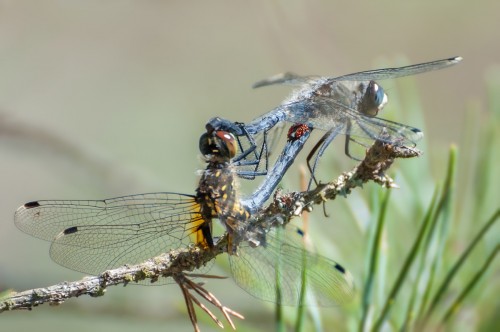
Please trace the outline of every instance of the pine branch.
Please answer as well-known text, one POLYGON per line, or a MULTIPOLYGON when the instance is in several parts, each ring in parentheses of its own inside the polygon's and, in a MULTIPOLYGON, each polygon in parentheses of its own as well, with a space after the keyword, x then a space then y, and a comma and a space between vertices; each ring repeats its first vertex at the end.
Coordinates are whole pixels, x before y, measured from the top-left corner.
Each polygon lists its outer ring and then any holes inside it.
MULTIPOLYGON (((25 309, 29 310, 44 303, 59 304, 70 298, 85 295, 96 297, 104 295, 107 287, 122 284, 126 285, 130 283, 149 281, 155 283, 159 278, 172 277, 177 283, 183 292, 191 321, 196 331, 200 331, 197 324, 193 303, 201 307, 219 326, 223 325, 207 308, 193 297, 197 294, 220 310, 234 329, 234 325, 229 315, 243 319, 241 315, 222 305, 217 298, 203 288, 201 284, 190 281, 188 273, 207 264, 220 254, 227 251, 227 236, 222 236, 211 251, 193 245, 187 248, 177 249, 148 260, 143 263, 131 266, 126 266, 106 271, 95 277, 88 277, 72 282, 65 282, 52 286, 11 293, 0 300, 0 312, 25 309)), ((265 221, 269 223, 269 227, 276 227, 286 225, 293 217, 298 215, 304 210, 308 210, 315 204, 321 204, 328 199, 334 200, 338 195, 346 196, 355 188, 360 186, 369 181, 373 181, 387 188, 393 188, 397 187, 392 179, 384 173, 392 164, 396 158, 409 158, 421 155, 419 150, 411 148, 390 145, 377 140, 367 152, 365 159, 356 167, 349 172, 344 173, 336 180, 326 184, 320 184, 314 190, 302 192, 294 192, 283 195, 277 192, 272 203, 260 213, 253 217, 253 222, 265 221)), ((212 279, 216 276, 205 276, 212 279)))
POLYGON ((335 180, 331 182, 323 184, 319 184, 315 189, 308 191, 282 194, 277 190, 273 202, 262 214, 267 216, 274 215, 290 218, 301 214, 303 210, 311 211, 313 205, 324 203, 327 200, 333 200, 339 195, 346 197, 355 187, 361 187, 365 183, 372 181, 386 188, 398 188, 393 179, 385 174, 396 158, 409 158, 421 156, 421 153, 418 149, 392 145, 377 140, 367 151, 365 158, 361 163, 350 171, 342 174, 335 180))
POLYGON ((106 271, 97 276, 90 277, 86 277, 80 280, 71 282, 63 282, 52 286, 28 290, 16 293, 12 293, 1 299, 0 306, 0 313, 5 311, 26 309, 31 310, 32 308, 44 303, 55 304, 61 304, 67 299, 84 295, 95 297, 104 295, 107 287, 122 284, 126 285, 130 283, 149 280, 153 283, 163 277, 171 277, 188 272, 203 266, 225 250, 227 245, 225 237, 218 242, 213 250, 205 250, 196 246, 192 246, 188 248, 173 250, 169 252, 148 260, 143 263, 135 265, 119 267, 119 268, 106 271))

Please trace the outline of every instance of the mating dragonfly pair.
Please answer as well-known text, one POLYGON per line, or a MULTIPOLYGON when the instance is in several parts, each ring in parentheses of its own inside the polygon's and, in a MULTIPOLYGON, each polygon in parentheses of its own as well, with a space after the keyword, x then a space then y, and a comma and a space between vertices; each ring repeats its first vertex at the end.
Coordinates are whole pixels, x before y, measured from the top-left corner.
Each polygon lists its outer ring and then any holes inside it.
MULTIPOLYGON (((444 68, 458 63, 462 58, 456 57, 406 67, 372 70, 333 78, 325 77, 302 77, 292 74, 285 74, 257 83, 255 87, 276 84, 299 84, 299 89, 277 108, 247 124, 233 122, 217 117, 207 122, 206 131, 200 138, 200 150, 207 163, 195 195, 164 192, 127 196, 103 200, 46 200, 30 202, 20 207, 15 214, 16 225, 24 232, 51 242, 50 255, 55 262, 71 269, 91 274, 98 274, 106 270, 126 264, 135 264, 165 252, 194 242, 209 250, 215 245, 212 235, 212 220, 216 218, 221 221, 229 235, 228 249, 233 277, 242 288, 261 299, 293 305, 298 303, 301 290, 302 271, 307 271, 307 284, 320 305, 331 305, 345 302, 353 296, 353 284, 351 276, 341 265, 324 257, 307 251, 301 243, 299 233, 286 228, 272 227, 264 220, 256 217, 308 139, 312 129, 327 131, 307 157, 312 181, 319 160, 328 146, 339 133, 346 136, 345 153, 350 156, 349 143, 360 139, 381 140, 390 144, 412 146, 422 137, 422 132, 415 128, 375 117, 387 102, 387 96, 376 80, 400 77, 444 68), (268 135, 272 129, 286 122, 294 123, 287 136, 288 141, 272 167, 268 165, 270 147, 268 135), (262 175, 267 177, 252 195, 240 198, 235 182, 237 177, 253 178, 262 175), (282 279, 280 293, 276 289, 278 268, 282 279)), ((166 282, 160 279, 157 284, 166 282)))

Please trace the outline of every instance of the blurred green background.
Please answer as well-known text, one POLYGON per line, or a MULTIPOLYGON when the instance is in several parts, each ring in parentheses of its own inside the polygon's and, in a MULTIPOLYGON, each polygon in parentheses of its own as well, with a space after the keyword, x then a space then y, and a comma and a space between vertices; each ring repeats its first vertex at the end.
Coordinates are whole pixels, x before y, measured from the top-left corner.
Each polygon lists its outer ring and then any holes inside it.
MULTIPOLYGON (((97 199, 141 192, 170 191, 193 194, 198 178, 194 172, 204 166, 198 156, 198 139, 208 118, 218 115, 236 121, 248 121, 273 108, 287 95, 289 88, 270 88, 252 91, 251 83, 282 71, 332 76, 384 66, 396 66, 461 55, 465 61, 447 70, 382 83, 389 96, 389 105, 381 116, 424 129, 426 140, 420 147, 425 154, 417 160, 397 160, 391 175, 419 172, 426 176, 417 183, 400 182, 401 189, 392 198, 398 218, 387 223, 400 223, 396 231, 403 232, 421 220, 422 206, 429 202, 435 180, 443 178, 450 143, 459 144, 462 165, 475 161, 482 121, 491 122, 490 111, 499 111, 490 98, 498 93, 500 54, 498 14, 500 3, 495 1, 386 1, 358 2, 336 1, 111 1, 0 1, 0 289, 29 289, 83 277, 52 262, 48 254, 49 244, 17 231, 12 216, 19 204, 36 199, 97 199), (417 197, 421 208, 408 210, 398 204, 408 197, 417 197)), ((178 287, 113 287, 103 298, 76 298, 57 308, 44 305, 31 313, 13 312, 0 315, 0 330, 87 331, 102 329, 113 331, 164 329, 192 331, 178 287)), ((313 214, 313 226, 322 233, 316 244, 322 253, 343 263, 361 281, 366 245, 353 223, 365 224, 374 218, 366 201, 368 190, 326 205, 332 217, 325 221, 319 208, 313 214)), ((208 282, 208 287, 226 305, 246 316, 246 320, 235 322, 240 331, 274 327, 272 306, 250 297, 230 280, 208 282)), ((329 170, 347 170, 355 163, 331 148, 322 163, 322 179, 333 179, 338 173, 329 170)), ((459 190, 468 191, 474 176, 470 168, 458 169, 459 190)), ((298 190, 298 171, 290 170, 285 189, 298 190)), ((498 207, 498 190, 484 196, 483 207, 498 207)), ((461 223, 482 223, 494 210, 485 208, 479 221, 462 215, 461 223)), ((499 265, 489 280, 496 285, 481 284, 498 290, 499 265)), ((338 308, 321 309, 324 316, 343 316, 338 308)), ((202 331, 218 330, 213 322, 202 322, 202 331)), ((404 242, 387 250, 405 251, 404 242)), ((216 267, 212 273, 228 274, 216 267)), ((498 303, 491 303, 491 310, 499 309, 498 303)), ((490 184, 499 185, 497 175, 490 184)))

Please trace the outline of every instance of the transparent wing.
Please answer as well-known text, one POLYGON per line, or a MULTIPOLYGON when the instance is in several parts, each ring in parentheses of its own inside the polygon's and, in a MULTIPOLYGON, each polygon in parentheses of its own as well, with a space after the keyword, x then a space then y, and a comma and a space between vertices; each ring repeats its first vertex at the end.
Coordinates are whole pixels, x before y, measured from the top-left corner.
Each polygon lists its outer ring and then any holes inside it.
POLYGON ((380 80, 403 77, 443 69, 456 64, 462 61, 462 57, 453 57, 451 58, 400 67, 370 70, 353 73, 335 77, 303 76, 289 72, 278 74, 263 80, 257 82, 251 87, 255 88, 273 85, 301 85, 305 83, 312 83, 318 80, 323 80, 325 84, 330 84, 334 82, 345 81, 361 81, 380 80))
POLYGON ((354 91, 349 89, 357 88, 358 84, 347 84, 347 81, 364 82, 365 87, 370 80, 377 80, 407 76, 445 68, 462 61, 460 56, 451 58, 397 68, 386 68, 360 72, 332 78, 325 77, 301 76, 291 73, 280 74, 256 83, 254 87, 266 86, 276 84, 289 84, 302 85, 299 89, 293 93, 291 99, 270 112, 286 114, 285 119, 291 122, 307 124, 314 128, 328 130, 341 126, 339 133, 372 140, 378 139, 388 143, 409 146, 414 146, 424 135, 419 129, 391 121, 365 115, 352 107, 354 91), (325 94, 316 90, 324 89, 329 86, 330 92, 325 94))
POLYGON ((366 138, 374 140, 379 139, 387 143, 408 146, 414 146, 423 136, 422 131, 416 128, 395 122, 375 117, 366 116, 357 111, 330 98, 323 96, 318 96, 308 100, 302 100, 286 104, 279 107, 288 114, 287 120, 296 123, 302 123, 310 125, 311 127, 323 130, 328 130, 335 127, 342 126, 338 133, 357 137, 366 138))
POLYGON ((328 81, 338 81, 347 80, 351 81, 372 80, 380 80, 403 77, 443 69, 459 63, 464 58, 460 57, 453 57, 450 58, 423 63, 393 68, 387 68, 364 71, 345 75, 333 78, 328 78, 328 81))
POLYGON ((238 256, 229 256, 231 269, 234 279, 238 285, 250 294, 260 299, 285 305, 301 305, 306 303, 300 303, 300 297, 302 286, 305 280, 307 298, 314 297, 314 303, 307 303, 309 305, 331 306, 348 302, 353 297, 354 291, 352 276, 339 264, 325 257, 310 252, 303 248, 300 240, 293 239, 288 232, 285 238, 279 235, 280 230, 274 230, 266 235, 266 245, 253 248, 243 242, 238 248, 238 256))
POLYGON ((51 257, 56 263, 77 271, 95 275, 125 264, 136 264, 189 242, 189 235, 197 232, 199 227, 204 221, 200 214, 200 209, 193 196, 174 193, 152 193, 119 197, 103 200, 46 200, 30 202, 20 207, 15 214, 15 223, 19 229, 33 236, 52 242, 50 253, 51 257))
POLYGON ((311 82, 320 78, 319 76, 303 76, 290 72, 284 72, 286 73, 281 73, 267 78, 259 81, 253 84, 251 88, 256 88, 274 85, 289 85, 293 86, 300 85, 311 82))

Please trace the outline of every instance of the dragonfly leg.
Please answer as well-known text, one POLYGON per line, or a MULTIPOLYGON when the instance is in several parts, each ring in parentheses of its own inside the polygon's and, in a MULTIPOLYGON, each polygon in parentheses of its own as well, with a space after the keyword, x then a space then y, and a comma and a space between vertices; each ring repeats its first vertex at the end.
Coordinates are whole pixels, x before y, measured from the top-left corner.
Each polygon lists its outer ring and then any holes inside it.
POLYGON ((349 151, 349 144, 351 140, 353 140, 350 135, 351 129, 351 122, 349 121, 347 122, 346 133, 345 144, 344 149, 345 155, 354 160, 360 161, 360 160, 352 156, 351 155, 349 151))
POLYGON ((314 181, 315 185, 319 184, 315 176, 315 171, 319 161, 324 152, 329 145, 338 134, 340 128, 336 127, 327 131, 323 137, 316 144, 313 148, 308 155, 306 160, 307 162, 308 168, 311 174, 311 178, 308 185, 308 191, 312 185, 312 181, 314 181), (311 161, 314 157, 314 162, 311 166, 311 161))
POLYGON ((269 167, 269 153, 267 139, 267 132, 265 131, 263 135, 263 139, 262 143, 259 148, 254 140, 248 132, 247 137, 251 145, 248 149, 244 150, 243 146, 238 139, 241 154, 232 160, 232 164, 236 166, 252 166, 251 170, 237 170, 237 174, 241 177, 247 179, 253 179, 257 176, 262 176, 267 175, 269 167), (263 170, 258 170, 261 164, 262 158, 264 158, 265 164, 263 170), (243 160, 252 152, 254 160, 243 160))
POLYGON ((256 143, 253 137, 246 129, 244 125, 244 124, 239 125, 243 133, 244 134, 240 136, 245 136, 249 142, 250 143, 250 147, 249 148, 245 150, 239 138, 238 139, 239 149, 241 152, 241 154, 233 159, 233 163, 238 162, 241 160, 246 158, 249 154, 254 153, 256 159, 257 158, 259 157, 257 152, 255 152, 255 151, 257 147, 256 143))
POLYGON ((345 147, 344 149, 345 155, 352 159, 357 161, 361 161, 361 159, 359 159, 351 155, 349 149, 349 145, 351 141, 355 141, 350 137, 351 136, 347 134, 345 140, 345 147))
POLYGON ((362 143, 357 141, 348 135, 346 135, 345 144, 345 154, 350 158, 356 161, 362 161, 363 159, 358 158, 351 155, 349 150, 349 146, 350 142, 353 142, 358 144, 366 148, 368 148, 368 146, 362 143))

